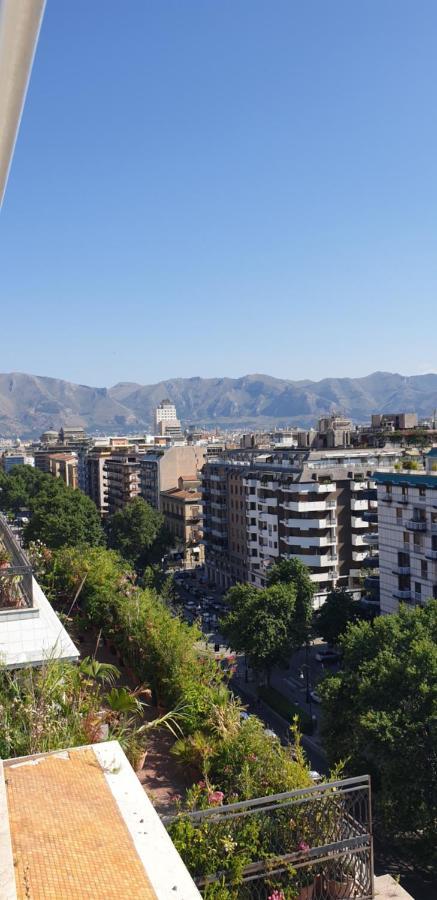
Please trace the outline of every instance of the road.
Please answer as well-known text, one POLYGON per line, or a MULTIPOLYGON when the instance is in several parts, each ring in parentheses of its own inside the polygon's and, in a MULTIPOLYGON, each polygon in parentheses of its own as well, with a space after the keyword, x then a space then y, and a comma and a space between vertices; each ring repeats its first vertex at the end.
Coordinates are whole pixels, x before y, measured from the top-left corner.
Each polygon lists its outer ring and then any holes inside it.
MULTIPOLYGON (((288 670, 276 670, 272 676, 272 685, 296 704, 315 716, 316 730, 314 737, 302 736, 302 743, 312 768, 323 774, 327 774, 328 768, 325 754, 317 738, 319 713, 316 703, 306 704, 306 677, 305 667, 307 658, 303 650, 291 658, 288 670), (304 678, 300 676, 305 671, 304 678)), ((241 655, 237 660, 237 672, 231 683, 232 689, 242 698, 250 713, 256 714, 268 727, 275 731, 284 745, 290 742, 289 724, 262 701, 257 701, 255 684, 245 682, 245 661, 241 655)), ((179 584, 177 588, 186 621, 192 622, 197 620, 201 625, 205 638, 210 646, 214 644, 219 646, 218 658, 230 654, 231 650, 226 645, 218 629, 212 629, 202 623, 201 613, 187 610, 186 603, 195 599, 190 591, 185 588, 183 584, 179 584)), ((309 683, 312 689, 321 675, 321 667, 315 660, 316 648, 312 647, 308 656, 309 672, 309 683)), ((221 594, 194 580, 187 581, 188 586, 201 588, 205 595, 212 596, 219 601, 221 594)), ((201 605, 201 600, 195 600, 201 605)))

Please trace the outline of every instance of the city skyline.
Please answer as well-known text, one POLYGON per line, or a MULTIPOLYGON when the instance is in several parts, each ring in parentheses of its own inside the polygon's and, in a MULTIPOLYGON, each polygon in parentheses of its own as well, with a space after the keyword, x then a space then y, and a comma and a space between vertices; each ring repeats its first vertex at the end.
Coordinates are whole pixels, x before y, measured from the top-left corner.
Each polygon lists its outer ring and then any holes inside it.
POLYGON ((436 370, 433 340, 437 270, 434 247, 437 228, 435 126, 429 114, 437 69, 433 43, 437 11, 428 1, 413 10, 409 1, 353 7, 345 2, 298 4, 254 2, 207 4, 192 0, 155 6, 131 0, 128 12, 117 3, 56 2, 47 6, 0 223, 1 292, 4 332, 14 329, 19 311, 21 339, 4 345, 2 371, 43 372, 52 377, 98 385, 129 381, 148 384, 171 377, 236 377, 259 370, 286 379, 362 376, 377 370, 418 374, 436 370))

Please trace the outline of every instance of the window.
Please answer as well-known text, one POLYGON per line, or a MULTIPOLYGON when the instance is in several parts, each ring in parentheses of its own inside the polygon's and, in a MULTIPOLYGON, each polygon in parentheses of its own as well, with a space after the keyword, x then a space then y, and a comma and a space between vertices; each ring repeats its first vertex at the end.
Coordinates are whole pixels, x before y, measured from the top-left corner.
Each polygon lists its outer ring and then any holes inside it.
POLYGON ((428 566, 427 561, 422 559, 421 562, 421 577, 426 580, 428 576, 428 566))
POLYGON ((397 524, 401 523, 402 521, 402 509, 398 507, 397 509, 396 507, 396 518, 397 524))
POLYGON ((421 586, 420 582, 415 582, 415 591, 416 595, 421 595, 421 586))
POLYGON ((413 536, 414 545, 414 549, 416 552, 420 552, 422 548, 422 535, 419 533, 415 532, 413 536))
POLYGON ((424 498, 426 497, 426 488, 424 487, 419 487, 419 497, 424 498))
POLYGON ((402 497, 403 499, 407 499, 408 497, 408 487, 406 486, 402 486, 402 497))
POLYGON ((409 545, 410 536, 408 532, 404 532, 403 535, 403 541, 404 545, 409 545))

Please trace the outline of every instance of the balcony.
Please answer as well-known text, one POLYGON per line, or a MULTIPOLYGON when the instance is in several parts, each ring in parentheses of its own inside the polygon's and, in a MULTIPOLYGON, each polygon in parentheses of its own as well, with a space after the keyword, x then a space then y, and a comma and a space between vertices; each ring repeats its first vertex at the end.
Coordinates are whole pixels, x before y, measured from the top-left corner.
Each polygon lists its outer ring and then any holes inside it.
POLYGON ((290 518, 282 519, 280 523, 285 526, 291 528, 297 528, 301 531, 329 529, 335 526, 335 521, 333 521, 329 518, 318 518, 290 518))
POLYGON ((332 537, 320 536, 291 535, 283 537, 283 540, 287 545, 306 548, 307 547, 328 547, 336 544, 336 539, 332 537))
POLYGON ((411 571, 409 564, 408 566, 398 566, 393 569, 393 574, 398 575, 410 575, 411 571))
POLYGON ((425 552, 425 557, 430 560, 437 560, 437 549, 430 549, 425 552))
POLYGON ((426 525, 426 520, 420 520, 412 519, 408 521, 407 520, 406 525, 407 529, 414 531, 426 531, 427 523, 426 525))
POLYGON ((323 512, 335 508, 336 504, 334 500, 330 501, 316 500, 314 501, 288 501, 283 504, 283 509, 296 512, 323 512))
POLYGON ((350 503, 351 508, 352 512, 363 511, 368 510, 368 501, 365 499, 357 499, 352 496, 350 503))
POLYGON ((319 568, 329 566, 335 564, 338 560, 337 555, 333 554, 327 555, 329 554, 320 555, 322 554, 303 554, 290 552, 286 554, 287 558, 293 558, 297 559, 310 567, 319 568))
POLYGON ((395 589, 393 592, 393 596, 398 599, 401 600, 407 601, 411 599, 411 589, 395 589))
POLYGON ((365 549, 359 550, 354 550, 353 548, 352 553, 352 560, 355 562, 365 562, 367 557, 367 553, 365 549))
POLYGON ((378 521, 378 514, 376 510, 368 510, 363 512, 363 518, 366 522, 375 523, 378 521))
POLYGON ((366 513, 363 512, 362 516, 357 516, 351 515, 351 527, 354 529, 368 529, 370 524, 366 521, 365 517, 366 513))
POLYGON ((353 492, 357 492, 365 490, 369 487, 367 481, 352 481, 354 480, 350 481, 350 490, 353 492))
POLYGON ((220 888, 235 893, 233 855, 226 847, 240 847, 245 828, 250 827, 252 838, 244 862, 237 890, 240 897, 262 900, 273 894, 272 883, 278 896, 315 897, 319 900, 351 896, 357 900, 369 900, 374 897, 372 831, 369 775, 319 785, 261 798, 163 817, 163 821, 184 860, 184 846, 178 847, 177 836, 184 821, 193 832, 192 845, 210 848, 210 853, 199 853, 197 859, 189 849, 185 862, 202 896, 215 895, 220 888), (306 840, 302 847, 302 834, 306 840))
POLYGON ((391 493, 387 493, 380 497, 380 499, 381 501, 387 503, 391 503, 393 499, 393 497, 391 493))
POLYGON ((331 482, 321 483, 323 482, 311 482, 303 483, 297 482, 282 488, 283 493, 330 493, 336 491, 336 484, 331 482))
POLYGON ((379 536, 378 532, 371 532, 369 533, 362 536, 362 537, 364 544, 368 545, 373 547, 378 546, 379 540, 379 536))
POLYGON ((365 577, 364 584, 365 589, 374 592, 379 591, 380 583, 379 576, 373 575, 365 577))
POLYGON ((258 504, 261 504, 262 506, 275 508, 278 504, 278 500, 277 497, 258 497, 258 504))
POLYGON ((364 547, 366 542, 365 539, 368 536, 364 535, 351 533, 351 542, 353 547, 364 547))
POLYGON ((373 555, 371 554, 369 555, 365 555, 363 562, 363 566, 367 567, 368 568, 375 568, 379 567, 379 555, 377 554, 373 555))

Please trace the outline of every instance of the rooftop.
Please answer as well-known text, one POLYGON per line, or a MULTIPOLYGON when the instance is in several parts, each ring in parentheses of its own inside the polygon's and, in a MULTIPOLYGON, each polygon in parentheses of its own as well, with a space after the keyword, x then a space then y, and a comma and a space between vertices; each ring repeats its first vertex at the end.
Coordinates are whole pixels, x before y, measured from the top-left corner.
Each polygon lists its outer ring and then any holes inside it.
POLYGON ((372 479, 378 484, 388 483, 398 485, 408 485, 412 487, 427 487, 431 489, 437 490, 437 475, 432 475, 428 473, 414 472, 390 473, 375 472, 372 479))
POLYGON ((110 742, 7 761, 0 765, 0 819, 3 824, 0 840, 2 864, 0 871, 0 896, 6 900, 104 900, 119 900, 124 897, 134 900, 168 899, 193 900, 200 895, 165 829, 118 743, 110 742))

